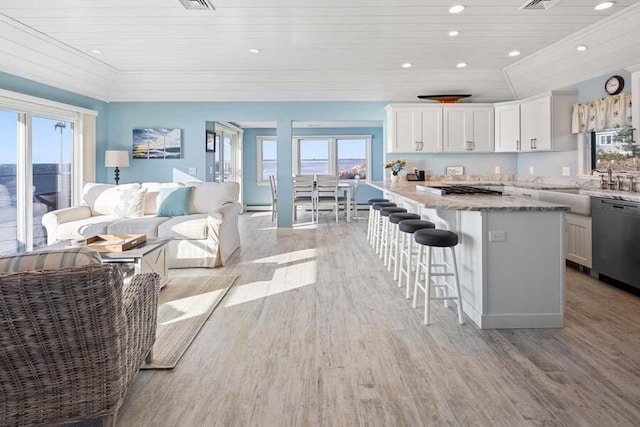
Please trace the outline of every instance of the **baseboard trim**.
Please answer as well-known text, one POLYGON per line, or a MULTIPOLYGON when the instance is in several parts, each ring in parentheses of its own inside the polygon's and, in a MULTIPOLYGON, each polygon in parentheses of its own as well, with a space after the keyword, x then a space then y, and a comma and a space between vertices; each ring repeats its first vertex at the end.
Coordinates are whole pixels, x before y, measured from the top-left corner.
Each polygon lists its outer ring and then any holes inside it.
POLYGON ((293 228, 291 227, 278 227, 276 230, 276 235, 281 236, 289 236, 294 234, 293 232, 293 228))
POLYGON ((543 313, 539 314, 516 314, 494 315, 482 315, 480 329, 510 329, 533 328, 562 328, 564 317, 562 313, 552 313, 546 314, 543 313))

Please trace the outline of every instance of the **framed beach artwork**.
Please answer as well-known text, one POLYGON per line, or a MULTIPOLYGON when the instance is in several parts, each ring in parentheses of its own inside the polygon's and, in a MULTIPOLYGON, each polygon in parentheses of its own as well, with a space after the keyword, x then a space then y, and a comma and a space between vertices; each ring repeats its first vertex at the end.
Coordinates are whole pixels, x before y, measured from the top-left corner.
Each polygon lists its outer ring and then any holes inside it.
POLYGON ((155 128, 141 128, 139 129, 133 129, 133 159, 181 159, 181 129, 155 128))

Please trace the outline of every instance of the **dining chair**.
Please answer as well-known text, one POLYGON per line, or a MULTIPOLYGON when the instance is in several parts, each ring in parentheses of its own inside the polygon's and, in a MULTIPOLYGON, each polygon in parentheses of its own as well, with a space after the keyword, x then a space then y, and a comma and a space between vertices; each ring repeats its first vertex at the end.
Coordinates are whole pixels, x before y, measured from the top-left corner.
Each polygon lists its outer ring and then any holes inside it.
POLYGON ((272 210, 272 223, 275 219, 277 214, 277 187, 276 180, 274 175, 269 175, 270 186, 271 190, 272 204, 271 208, 272 210))
POLYGON ((339 209, 341 205, 345 207, 345 212, 347 209, 347 204, 352 202, 346 198, 338 188, 338 178, 334 175, 317 175, 316 178, 317 187, 316 206, 316 219, 319 219, 319 209, 321 204, 328 205, 332 205, 335 211, 336 222, 338 222, 339 209))
POLYGON ((312 222, 314 221, 315 200, 314 193, 314 175, 294 175, 292 188, 293 192, 293 215, 294 221, 297 220, 297 206, 309 206, 311 210, 312 222))

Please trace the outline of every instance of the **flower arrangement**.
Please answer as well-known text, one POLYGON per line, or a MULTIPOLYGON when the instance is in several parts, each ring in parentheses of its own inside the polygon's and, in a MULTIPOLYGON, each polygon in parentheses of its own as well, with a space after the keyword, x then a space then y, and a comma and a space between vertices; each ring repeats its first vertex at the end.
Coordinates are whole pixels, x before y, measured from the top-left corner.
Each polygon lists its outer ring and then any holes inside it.
POLYGON ((391 171, 393 176, 397 176, 400 171, 403 170, 406 165, 406 161, 404 160, 397 160, 392 162, 391 162, 384 165, 385 170, 386 169, 391 169, 391 171))

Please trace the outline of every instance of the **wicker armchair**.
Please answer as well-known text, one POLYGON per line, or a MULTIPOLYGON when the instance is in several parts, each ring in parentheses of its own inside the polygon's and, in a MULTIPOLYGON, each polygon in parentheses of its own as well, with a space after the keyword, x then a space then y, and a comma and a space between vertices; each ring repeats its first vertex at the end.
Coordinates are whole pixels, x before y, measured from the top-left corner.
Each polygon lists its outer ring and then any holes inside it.
POLYGON ((145 358, 150 358, 155 339, 159 277, 154 273, 135 276, 123 292, 123 278, 116 266, 105 264, 60 269, 0 274, 0 426, 53 425, 101 417, 104 425, 115 426, 117 413, 128 387, 145 358))

